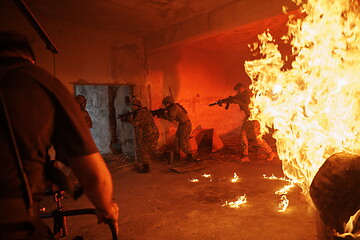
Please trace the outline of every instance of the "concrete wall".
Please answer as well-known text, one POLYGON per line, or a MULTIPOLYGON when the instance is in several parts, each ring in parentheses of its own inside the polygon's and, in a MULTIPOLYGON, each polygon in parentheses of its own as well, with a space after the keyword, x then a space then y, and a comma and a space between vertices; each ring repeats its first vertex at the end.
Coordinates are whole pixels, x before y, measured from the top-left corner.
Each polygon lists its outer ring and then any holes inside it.
POLYGON ((53 55, 50 51, 46 50, 45 45, 25 18, 11 1, 0 1, 0 30, 17 30, 27 35, 31 40, 37 59, 37 64, 54 74, 54 63, 55 65, 55 75, 67 86, 70 91, 73 91, 72 83, 77 81, 95 83, 123 83, 144 82, 144 69, 141 65, 144 61, 143 46, 143 42, 141 38, 118 32, 102 29, 98 29, 91 26, 79 25, 74 22, 61 21, 33 13, 58 48, 60 53, 55 55, 55 62, 53 59, 53 55), (127 59, 126 66, 122 59, 127 59))
MULTIPOLYGON (((218 106, 209 107, 209 103, 235 94, 232 87, 239 81, 249 86, 250 82, 243 69, 244 60, 251 60, 251 55, 247 50, 243 52, 222 51, 215 48, 198 48, 189 43, 242 24, 276 15, 281 13, 281 4, 288 5, 291 0, 256 0, 257 4, 251 4, 247 1, 236 1, 208 14, 170 27, 148 36, 143 39, 123 33, 81 25, 72 22, 60 21, 34 13, 61 52, 55 56, 45 49, 45 45, 22 15, 11 1, 0 1, 0 30, 17 30, 28 35, 33 42, 33 46, 37 57, 37 64, 53 73, 73 92, 73 83, 94 84, 110 84, 133 85, 134 94, 142 99, 144 105, 156 110, 161 104, 163 97, 172 94, 177 102, 181 104, 188 110, 194 128, 200 125, 204 128, 214 128, 219 135, 224 136, 237 132, 242 123, 242 116, 237 106, 233 106, 228 110, 218 106), (144 44, 149 51, 144 54, 144 44)), ((166 136, 174 133, 176 126, 165 121, 156 119, 161 135, 159 146, 165 143, 166 136)), ((103 121, 103 129, 108 128, 108 122, 103 121)), ((96 138, 101 137, 92 135, 96 138)))
MULTIPOLYGON (((148 81, 158 90, 152 94, 152 98, 155 106, 160 105, 163 97, 170 94, 169 87, 175 99, 175 100, 185 107, 193 124, 193 129, 199 126, 203 128, 214 128, 217 133, 222 136, 229 134, 238 133, 238 128, 242 126, 243 117, 237 105, 232 105, 227 111, 224 107, 215 106, 209 107, 209 104, 235 94, 233 87, 237 82, 241 82, 248 86, 250 80, 246 79, 243 64, 243 60, 237 54, 225 53, 214 51, 209 51, 183 46, 152 52, 149 56, 149 70, 148 81)), ((158 120, 159 124, 163 133, 169 134, 173 133, 174 126, 162 120, 158 120)), ((161 141, 164 141, 165 135, 162 135, 161 141)))
MULTIPOLYGON (((70 92, 74 93, 73 83, 100 84, 108 84, 135 85, 135 94, 144 99, 146 105, 149 101, 145 79, 145 71, 144 62, 143 43, 142 39, 134 36, 104 29, 98 29, 91 26, 78 25, 76 21, 72 22, 61 21, 33 13, 42 26, 55 44, 60 53, 55 55, 48 51, 44 43, 16 6, 12 1, 0 1, 0 31, 7 30, 16 30, 28 36, 32 43, 36 55, 37 65, 41 66, 60 79, 70 92)), ((109 147, 99 143, 110 141, 107 139, 103 140, 103 135, 97 133, 109 130, 108 116, 100 116, 101 122, 95 120, 96 124, 92 130, 93 137, 98 145, 99 150, 103 153, 110 152, 109 147)), ((88 99, 88 103, 108 104, 100 99, 88 99)), ((102 114, 107 114, 107 111, 101 111, 102 114)), ((107 100, 107 95, 102 98, 107 100)), ((95 106, 88 105, 90 108, 95 106)))
MULTIPOLYGON (((286 16, 282 12, 282 6, 286 6, 289 11, 293 11, 297 8, 293 1, 287 0, 256 0, 254 1, 234 1, 206 14, 165 28, 144 38, 144 43, 148 58, 149 66, 148 83, 156 89, 152 94, 153 105, 156 106, 160 104, 163 97, 170 94, 169 88, 171 88, 175 100, 184 106, 188 111, 193 124, 193 129, 199 126, 203 128, 213 128, 222 138, 239 134, 239 129, 242 125, 244 116, 236 105, 232 105, 228 110, 218 106, 209 107, 208 104, 235 94, 233 87, 238 82, 242 82, 245 86, 249 86, 251 81, 244 70, 244 61, 255 59, 246 44, 256 41, 256 35, 269 28, 270 24, 277 35, 283 34, 286 16), (235 33, 239 40, 239 47, 217 49, 218 45, 211 46, 207 40, 206 46, 202 46, 202 40, 212 38, 213 43, 235 33)), ((164 144, 168 136, 174 132, 175 125, 158 119, 158 124, 162 133, 160 141, 164 144)))
MULTIPOLYGON (((244 116, 236 104, 232 104, 228 110, 225 110, 225 106, 216 106, 209 107, 209 104, 237 93, 232 89, 236 83, 241 82, 247 87, 251 84, 251 80, 247 75, 244 68, 245 61, 252 60, 256 58, 244 42, 238 50, 228 49, 218 49, 215 44, 214 47, 209 46, 202 46, 201 41, 168 48, 164 48, 148 53, 149 67, 149 71, 148 80, 152 86, 156 86, 157 91, 152 94, 153 103, 160 104, 163 97, 170 94, 169 89, 170 86, 175 100, 184 106, 188 111, 193 125, 193 129, 200 125, 203 128, 214 128, 218 135, 222 138, 233 136, 238 136, 240 128, 243 122, 244 116)), ((163 132, 161 141, 165 142, 168 135, 172 133, 174 126, 167 123, 162 120, 158 120, 160 126, 163 132)), ((291 49, 280 41, 280 34, 274 36, 283 55, 291 56, 291 49)), ((286 62, 285 67, 291 66, 291 60, 286 62)))

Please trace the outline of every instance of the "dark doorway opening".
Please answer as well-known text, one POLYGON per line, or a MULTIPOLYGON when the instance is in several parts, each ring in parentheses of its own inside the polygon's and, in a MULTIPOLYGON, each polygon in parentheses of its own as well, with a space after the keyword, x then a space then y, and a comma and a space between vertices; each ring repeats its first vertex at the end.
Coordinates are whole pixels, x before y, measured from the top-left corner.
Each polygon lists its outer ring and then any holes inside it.
POLYGON ((135 147, 133 127, 129 123, 124 123, 115 117, 126 112, 131 111, 130 98, 133 94, 133 85, 98 85, 78 84, 74 84, 74 91, 75 95, 83 95, 87 100, 86 108, 93 122, 93 126, 90 130, 94 140, 101 154, 109 154, 107 153, 120 154, 135 159, 135 147))

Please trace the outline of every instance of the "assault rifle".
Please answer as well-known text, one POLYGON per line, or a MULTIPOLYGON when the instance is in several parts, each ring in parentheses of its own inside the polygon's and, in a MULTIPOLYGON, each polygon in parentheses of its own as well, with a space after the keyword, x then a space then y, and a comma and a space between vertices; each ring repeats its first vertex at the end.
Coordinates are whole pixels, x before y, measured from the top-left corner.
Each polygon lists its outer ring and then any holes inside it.
POLYGON ((166 110, 167 112, 167 109, 165 108, 160 108, 156 110, 152 110, 150 111, 152 115, 157 117, 158 118, 163 117, 166 110))
POLYGON ((117 116, 118 119, 123 119, 132 115, 136 113, 134 112, 136 111, 132 112, 126 111, 128 112, 118 115, 117 116))
POLYGON ((217 105, 222 106, 222 104, 226 104, 225 109, 227 110, 229 108, 230 104, 231 103, 235 100, 239 99, 238 98, 236 95, 234 96, 230 96, 224 99, 221 99, 217 101, 214 103, 209 104, 209 106, 212 106, 217 105))

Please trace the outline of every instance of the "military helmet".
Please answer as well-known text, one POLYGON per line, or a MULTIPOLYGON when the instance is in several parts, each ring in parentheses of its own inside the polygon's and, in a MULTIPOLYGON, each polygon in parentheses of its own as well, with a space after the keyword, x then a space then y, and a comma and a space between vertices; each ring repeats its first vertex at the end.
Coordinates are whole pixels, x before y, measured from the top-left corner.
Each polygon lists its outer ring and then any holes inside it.
POLYGON ((240 89, 241 88, 245 88, 243 84, 242 83, 238 83, 234 86, 234 90, 236 91, 240 89))
POLYGON ((75 99, 78 103, 79 104, 81 105, 82 103, 86 103, 86 98, 82 95, 79 95, 75 96, 75 99))
POLYGON ((169 96, 166 96, 162 101, 163 106, 164 105, 169 104, 173 104, 174 102, 174 101, 173 97, 169 96))
POLYGON ((131 103, 132 105, 139 106, 139 107, 142 106, 141 100, 138 98, 133 98, 131 103))

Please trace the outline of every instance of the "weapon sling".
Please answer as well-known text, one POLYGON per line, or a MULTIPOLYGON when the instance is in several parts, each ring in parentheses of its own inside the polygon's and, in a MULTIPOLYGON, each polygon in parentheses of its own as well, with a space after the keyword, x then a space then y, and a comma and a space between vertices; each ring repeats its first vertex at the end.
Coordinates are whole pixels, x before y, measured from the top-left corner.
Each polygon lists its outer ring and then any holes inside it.
POLYGON ((0 99, 3 112, 8 129, 8 130, 14 150, 16 157, 16 163, 20 174, 20 178, 22 179, 24 185, 23 189, 25 194, 25 197, 27 197, 28 212, 30 217, 34 216, 33 201, 32 194, 30 188, 29 181, 23 166, 15 136, 7 109, 5 99, 2 90, 1 84, 8 70, 16 68, 21 66, 24 64, 17 64, 17 65, 6 68, 2 67, 2 69, 0 69, 0 99))

